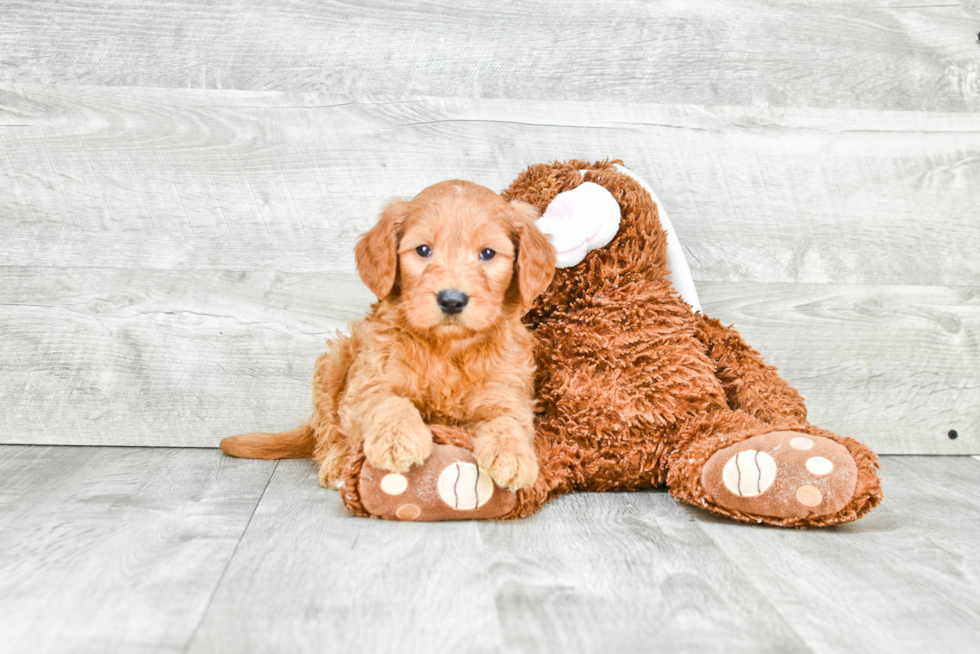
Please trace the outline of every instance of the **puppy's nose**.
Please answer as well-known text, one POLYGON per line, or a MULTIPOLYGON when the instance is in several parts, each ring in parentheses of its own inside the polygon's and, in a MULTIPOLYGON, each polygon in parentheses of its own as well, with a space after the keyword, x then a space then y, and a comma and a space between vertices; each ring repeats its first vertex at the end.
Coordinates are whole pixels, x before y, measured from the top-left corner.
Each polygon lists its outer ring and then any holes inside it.
POLYGON ((447 289, 439 292, 436 299, 438 304, 444 313, 451 315, 461 312, 468 302, 468 295, 457 289, 447 289))

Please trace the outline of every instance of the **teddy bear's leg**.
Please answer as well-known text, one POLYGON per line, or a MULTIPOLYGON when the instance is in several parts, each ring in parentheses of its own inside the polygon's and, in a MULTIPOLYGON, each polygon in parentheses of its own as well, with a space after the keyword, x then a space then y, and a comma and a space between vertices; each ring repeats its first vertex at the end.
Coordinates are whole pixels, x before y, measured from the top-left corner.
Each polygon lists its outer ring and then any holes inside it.
POLYGON ((673 495, 683 501, 740 521, 791 527, 817 527, 853 521, 869 511, 881 501, 876 457, 870 449, 855 440, 839 436, 812 426, 781 420, 768 424, 743 412, 719 410, 691 420, 680 431, 677 445, 669 460, 668 485, 673 495))
POLYGON ((376 468, 366 461, 362 447, 358 447, 345 468, 339 490, 348 509, 356 515, 406 521, 432 521, 501 518, 513 511, 516 503, 515 493, 497 486, 486 472, 479 467, 473 454, 471 436, 463 429, 430 424, 434 443, 432 453, 424 463, 414 466, 404 474, 376 468))
POLYGON ((361 447, 357 448, 345 467, 338 489, 346 506, 354 515, 395 520, 430 521, 479 519, 507 519, 524 517, 536 512, 547 499, 572 489, 567 481, 567 462, 560 454, 561 446, 556 446, 542 433, 535 445, 540 465, 538 479, 531 488, 513 492, 495 485, 487 473, 479 468, 472 452, 472 436, 467 430, 439 425, 429 425, 433 435, 433 452, 425 462, 402 474, 376 469, 368 463, 361 447))
POLYGON ((709 358, 715 363, 717 376, 721 382, 730 408, 737 411, 743 411, 765 422, 782 419, 805 425, 807 412, 803 398, 790 384, 780 377, 775 368, 765 363, 759 353, 748 345, 734 329, 724 326, 717 320, 698 313, 695 335, 705 345, 709 358))

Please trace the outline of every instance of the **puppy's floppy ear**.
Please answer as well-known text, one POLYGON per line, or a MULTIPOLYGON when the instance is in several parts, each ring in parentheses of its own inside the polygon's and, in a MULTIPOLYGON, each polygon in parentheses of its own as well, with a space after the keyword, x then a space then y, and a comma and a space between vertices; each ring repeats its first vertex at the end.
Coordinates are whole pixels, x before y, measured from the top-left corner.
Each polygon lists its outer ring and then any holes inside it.
POLYGON ((358 273, 366 286, 381 300, 390 294, 394 286, 397 272, 397 249, 403 226, 409 214, 410 202, 396 198, 388 203, 383 209, 375 226, 359 238, 355 250, 358 273))
POLYGON ((535 224, 540 212, 530 204, 517 200, 510 202, 509 211, 512 217, 517 249, 516 268, 516 277, 522 308, 529 309, 535 300, 549 285, 555 273, 556 257, 556 249, 545 235, 535 224))

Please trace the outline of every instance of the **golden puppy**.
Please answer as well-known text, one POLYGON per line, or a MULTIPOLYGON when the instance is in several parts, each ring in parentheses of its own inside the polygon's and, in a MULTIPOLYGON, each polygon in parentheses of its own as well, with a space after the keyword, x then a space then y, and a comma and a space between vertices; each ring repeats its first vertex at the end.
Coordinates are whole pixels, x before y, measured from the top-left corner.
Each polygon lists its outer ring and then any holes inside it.
POLYGON ((535 297, 547 287, 554 273, 556 250, 534 224, 538 210, 522 202, 507 203, 491 190, 470 182, 454 180, 429 186, 410 201, 395 200, 384 209, 376 226, 361 237, 355 249, 359 276, 379 299, 366 319, 351 326, 351 334, 334 341, 316 363, 313 382, 313 412, 308 424, 281 434, 257 433, 223 439, 221 449, 229 455, 250 458, 291 458, 313 456, 319 464, 321 485, 335 487, 351 453, 362 440, 367 461, 381 469, 403 472, 427 459, 433 446, 429 424, 460 426, 472 430, 475 457, 498 485, 515 490, 532 486, 539 472, 533 447, 533 339, 519 320, 535 297))

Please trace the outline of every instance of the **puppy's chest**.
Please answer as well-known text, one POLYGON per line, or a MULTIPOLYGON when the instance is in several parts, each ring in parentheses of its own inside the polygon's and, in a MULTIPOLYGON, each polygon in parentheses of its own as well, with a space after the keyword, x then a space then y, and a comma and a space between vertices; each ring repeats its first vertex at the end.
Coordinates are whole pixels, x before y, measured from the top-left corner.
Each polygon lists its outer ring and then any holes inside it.
POLYGON ((485 382, 480 375, 474 375, 471 369, 465 369, 446 361, 443 365, 433 366, 419 379, 412 399, 426 421, 444 424, 463 424, 470 421, 469 415, 472 397, 485 382))

